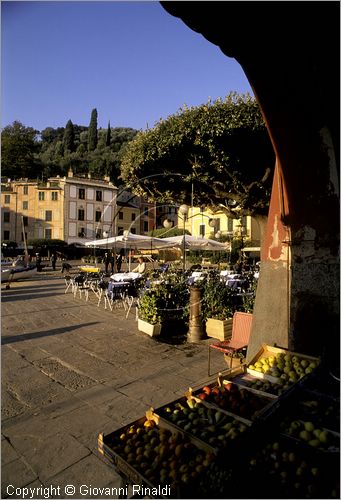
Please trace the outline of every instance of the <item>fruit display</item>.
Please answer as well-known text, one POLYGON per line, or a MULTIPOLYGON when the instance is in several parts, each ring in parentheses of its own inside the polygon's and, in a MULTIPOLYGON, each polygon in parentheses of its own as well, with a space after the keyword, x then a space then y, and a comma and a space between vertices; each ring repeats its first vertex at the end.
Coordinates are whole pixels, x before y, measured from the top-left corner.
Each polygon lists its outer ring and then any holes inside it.
POLYGON ((280 439, 274 439, 261 447, 258 451, 252 453, 248 461, 248 471, 245 471, 246 475, 250 474, 248 483, 252 485, 252 496, 246 498, 339 498, 339 473, 338 460, 326 461, 320 456, 307 454, 296 446, 280 439), (254 484, 262 485, 255 494, 254 484))
POLYGON ((329 430, 318 426, 311 421, 293 420, 285 419, 280 425, 281 430, 287 435, 300 440, 312 447, 323 449, 330 451, 339 451, 340 443, 340 435, 329 430))
POLYGON ((250 380, 244 380, 243 379, 242 384, 252 389, 277 396, 279 396, 285 392, 286 388, 281 384, 277 383, 273 383, 267 380, 262 380, 257 378, 253 378, 250 380))
POLYGON ((184 401, 169 405, 157 411, 158 415, 168 420, 188 433, 198 438, 218 450, 222 448, 228 447, 230 443, 239 437, 243 433, 248 430, 249 426, 240 420, 224 413, 217 409, 209 408, 191 398, 184 401))
POLYGON ((196 482, 214 458, 214 454, 209 451, 197 448, 185 434, 161 427, 151 420, 144 419, 144 422, 138 421, 106 437, 106 445, 132 468, 137 471, 146 482, 146 484, 170 486, 170 492, 173 497, 185 493, 187 486, 196 482))
POLYGON ((299 414, 310 420, 313 419, 316 424, 338 432, 340 429, 340 401, 322 397, 322 395, 318 396, 309 395, 309 394, 300 393, 300 399, 298 400, 299 414))
POLYGON ((284 389, 287 389, 290 385, 295 383, 306 375, 311 373, 318 367, 318 360, 313 359, 290 353, 279 352, 272 355, 260 357, 259 359, 252 364, 248 364, 248 371, 252 371, 262 373, 271 380, 282 385, 284 389))
POLYGON ((200 390, 192 394, 200 400, 213 405, 221 409, 239 416, 246 419, 251 420, 255 419, 261 410, 262 410, 274 400, 265 396, 261 396, 232 382, 228 382, 218 386, 205 386, 200 390))

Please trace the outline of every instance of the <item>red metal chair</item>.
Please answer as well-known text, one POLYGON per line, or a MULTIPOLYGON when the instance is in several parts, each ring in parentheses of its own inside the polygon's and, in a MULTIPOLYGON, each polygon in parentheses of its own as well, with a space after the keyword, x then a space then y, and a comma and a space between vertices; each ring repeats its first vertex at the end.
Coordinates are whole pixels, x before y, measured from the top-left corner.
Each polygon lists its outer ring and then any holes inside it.
POLYGON ((230 340, 208 344, 208 376, 211 376, 210 369, 210 360, 211 362, 210 354, 212 348, 219 351, 230 357, 230 369, 232 366, 233 356, 236 354, 241 352, 247 348, 249 341, 251 331, 253 315, 251 313, 235 312, 233 317, 232 330, 232 335, 230 340))

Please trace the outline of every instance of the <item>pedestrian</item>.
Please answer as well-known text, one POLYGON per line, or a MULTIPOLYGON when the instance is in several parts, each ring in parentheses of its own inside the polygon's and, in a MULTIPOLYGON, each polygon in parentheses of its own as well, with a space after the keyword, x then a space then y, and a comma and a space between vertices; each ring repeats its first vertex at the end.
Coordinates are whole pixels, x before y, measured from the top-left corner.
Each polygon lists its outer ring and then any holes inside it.
POLYGON ((69 263, 64 260, 66 259, 63 259, 61 271, 62 275, 64 272, 64 271, 68 272, 72 267, 69 263))
POLYGON ((115 253, 113 252, 111 252, 109 257, 109 261, 111 268, 111 272, 113 273, 115 272, 115 268, 116 260, 115 253))
POLYGON ((36 253, 36 260, 37 272, 40 272, 42 268, 41 267, 41 257, 39 253, 36 253))
POLYGON ((117 272, 120 272, 121 271, 123 256, 124 251, 125 250, 121 249, 119 255, 117 257, 116 262, 117 268, 117 272))
POLYGON ((105 252, 104 259, 105 269, 105 273, 108 274, 108 270, 110 261, 110 258, 108 252, 105 252))
POLYGON ((56 265, 57 257, 55 253, 53 253, 51 257, 51 262, 53 271, 57 270, 56 269, 56 265))

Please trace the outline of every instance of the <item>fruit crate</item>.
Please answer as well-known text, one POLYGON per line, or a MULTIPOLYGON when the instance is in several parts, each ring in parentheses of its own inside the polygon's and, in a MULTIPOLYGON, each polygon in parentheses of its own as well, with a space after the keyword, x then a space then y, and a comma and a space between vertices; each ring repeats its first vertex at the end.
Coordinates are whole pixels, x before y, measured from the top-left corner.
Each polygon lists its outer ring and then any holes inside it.
POLYGON ((248 389, 253 391, 261 396, 265 396, 270 398, 277 399, 284 390, 280 384, 276 384, 267 380, 262 380, 247 372, 246 365, 244 364, 239 367, 235 368, 228 373, 223 375, 225 376, 222 379, 222 383, 232 382, 243 387, 248 387, 248 389))
POLYGON ((326 455, 317 451, 313 453, 300 442, 289 439, 285 436, 275 432, 271 429, 267 429, 264 439, 245 450, 244 479, 241 494, 238 498, 262 498, 266 499, 287 498, 339 498, 339 457, 332 455, 326 455))
POLYGON ((251 361, 247 364, 246 371, 250 374, 261 379, 267 380, 273 383, 283 383, 283 385, 291 385, 297 382, 308 374, 312 373, 318 366, 320 362, 319 358, 291 351, 263 343, 261 348, 251 361), (264 365, 263 360, 271 358, 275 359, 277 361, 270 361, 275 364, 272 366, 265 364, 265 371, 261 371, 254 369, 255 365, 260 367, 264 365), (282 370, 287 369, 286 361, 289 363, 287 367, 291 366, 285 374, 282 370), (281 364, 278 363, 278 358, 282 357, 281 364), (298 366, 302 361, 305 366, 298 366), (313 365, 313 369, 309 367, 313 365))
POLYGON ((143 492, 145 496, 153 498, 190 498, 190 492, 195 491, 195 484, 203 476, 208 466, 214 458, 211 448, 197 439, 193 439, 184 432, 179 432, 173 425, 158 419, 149 410, 145 416, 109 434, 100 433, 98 437, 98 450, 110 463, 126 484, 143 492), (140 453, 129 444, 129 450, 125 449, 127 441, 127 436, 136 434, 135 442, 140 434, 144 436, 153 429, 157 432, 150 440, 142 439, 139 447, 144 446, 145 451, 140 453), (183 466, 185 472, 188 468, 184 460, 194 461, 195 468, 191 473, 184 472, 180 478, 172 476, 172 471, 183 466), (156 435, 163 436, 164 449, 160 451, 160 457, 155 450, 155 444, 152 440, 156 435), (167 468, 163 465, 167 458, 167 468), (184 452, 183 456, 178 453, 182 450, 184 452), (200 462, 195 462, 201 456, 200 462), (143 429, 139 433, 136 429, 143 429), (140 460, 138 455, 142 455, 140 460))
POLYGON ((165 405, 152 411, 156 419, 155 422, 162 422, 165 426, 167 422, 174 426, 180 432, 184 432, 189 435, 193 443, 198 439, 210 450, 216 455, 228 453, 230 456, 242 446, 248 439, 251 425, 251 421, 246 420, 236 415, 230 415, 217 408, 213 408, 204 404, 200 400, 196 401, 193 397, 189 396, 165 405))
POLYGON ((194 391, 190 387, 185 396, 192 398, 196 401, 202 403, 210 408, 217 409, 233 417, 237 417, 246 424, 249 424, 261 416, 264 411, 271 407, 276 399, 264 393, 260 395, 255 391, 231 382, 222 383, 220 376, 217 381, 194 391), (227 390, 230 394, 226 394, 227 390))

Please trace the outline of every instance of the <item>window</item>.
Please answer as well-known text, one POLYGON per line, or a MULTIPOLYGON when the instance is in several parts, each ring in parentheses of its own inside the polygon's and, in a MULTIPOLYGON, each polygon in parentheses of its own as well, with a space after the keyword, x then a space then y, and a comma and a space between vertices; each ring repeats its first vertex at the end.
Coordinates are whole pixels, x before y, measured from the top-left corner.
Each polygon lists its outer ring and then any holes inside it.
POLYGON ((28 195, 28 186, 24 186, 23 189, 23 193, 24 195, 28 195))
POLYGON ((28 210, 28 201, 23 201, 23 210, 28 210))
POLYGON ((4 212, 3 215, 3 222, 6 223, 6 222, 9 223, 10 221, 10 212, 4 212))
POLYGON ((101 229, 97 229, 96 232, 96 239, 100 239, 101 237, 101 229))
POLYGON ((78 234, 78 236, 84 238, 85 236, 85 228, 80 228, 80 230, 78 234))
POLYGON ((51 200, 54 201, 58 201, 58 192, 52 192, 51 195, 51 200))
POLYGON ((47 239, 51 239, 52 237, 52 229, 45 229, 45 238, 47 239))
POLYGON ((6 204, 10 204, 10 195, 5 195, 4 198, 4 203, 6 204))
POLYGON ((102 191, 97 191, 96 189, 96 201, 102 201, 102 191))
POLYGON ((243 229, 244 227, 246 231, 247 227, 247 216, 243 216, 242 219, 242 223, 243 229))
POLYGON ((148 227, 148 221, 144 221, 143 224, 143 230, 144 232, 148 232, 149 228, 148 227))
POLYGON ((41 191, 38 192, 38 197, 39 201, 44 201, 45 199, 45 192, 41 191))
POLYGON ((136 220, 136 215, 137 214, 133 213, 131 215, 131 220, 134 221, 136 220))
POLYGON ((228 232, 232 232, 233 230, 233 220, 232 218, 228 218, 228 232))
POLYGON ((130 228, 130 231, 132 234, 136 234, 136 228, 132 228, 134 227, 130 228))
POLYGON ((84 221, 85 212, 84 209, 78 209, 78 220, 84 221))
POLYGON ((118 235, 120 236, 124 234, 124 228, 122 227, 118 227, 118 235))
POLYGON ((23 224, 24 226, 28 226, 28 218, 29 217, 25 216, 23 218, 23 224))
POLYGON ((200 224, 199 228, 200 236, 203 237, 205 236, 205 224, 200 224))
POLYGON ((121 210, 119 213, 119 220, 123 220, 123 213, 121 210))
POLYGON ((45 221, 52 221, 52 211, 50 210, 46 210, 45 213, 45 221))
POLYGON ((3 232, 3 239, 5 240, 9 240, 10 238, 10 231, 6 230, 3 232))
MULTIPOLYGON (((22 231, 21 234, 21 241, 24 241, 24 234, 22 231)), ((25 232, 25 240, 27 241, 27 232, 25 232)))
POLYGON ((101 215, 102 215, 101 211, 96 211, 95 214, 95 221, 98 222, 101 220, 101 215))
POLYGON ((79 188, 79 199, 85 199, 85 189, 81 188, 79 188))

